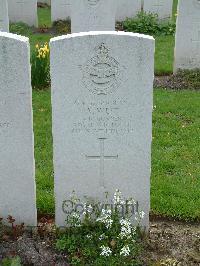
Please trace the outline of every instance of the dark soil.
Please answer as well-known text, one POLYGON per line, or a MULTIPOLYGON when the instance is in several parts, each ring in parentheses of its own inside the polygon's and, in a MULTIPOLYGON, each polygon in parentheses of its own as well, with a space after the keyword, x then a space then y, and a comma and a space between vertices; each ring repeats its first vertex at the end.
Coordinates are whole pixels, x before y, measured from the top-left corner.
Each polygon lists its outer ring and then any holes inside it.
MULTIPOLYGON (((159 266, 163 265, 172 266, 200 266, 200 224, 194 224, 179 222, 165 220, 163 221, 157 221, 152 221, 150 225, 149 235, 145 237, 144 244, 145 242, 144 251, 141 257, 142 257, 143 265, 150 265, 159 266)), ((23 265, 30 266, 28 265, 41 266, 68 266, 66 254, 56 251, 54 244, 54 228, 53 224, 48 223, 48 225, 40 225, 39 229, 35 229, 30 232, 27 231, 16 240, 6 239, 0 243, 0 266, 1 264, 1 259, 8 257, 13 257, 18 256, 21 258, 23 265)))
POLYGON ((181 73, 181 74, 172 75, 164 76, 156 76, 154 80, 154 87, 157 88, 163 88, 177 90, 189 89, 194 90, 200 90, 200 86, 199 75, 197 80, 193 78, 187 76, 181 73))

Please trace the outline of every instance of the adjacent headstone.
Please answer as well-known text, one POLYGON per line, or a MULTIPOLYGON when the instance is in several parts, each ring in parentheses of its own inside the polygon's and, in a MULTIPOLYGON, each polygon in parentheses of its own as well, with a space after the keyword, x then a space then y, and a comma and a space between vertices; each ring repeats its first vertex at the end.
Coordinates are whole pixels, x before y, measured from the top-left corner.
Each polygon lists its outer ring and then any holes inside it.
POLYGON ((51 4, 51 0, 38 0, 38 3, 42 3, 50 5, 51 4))
POLYGON ((8 8, 9 18, 11 22, 22 22, 27 24, 30 26, 36 26, 36 28, 38 24, 37 13, 37 0, 8 0, 8 8))
POLYGON ((9 32, 9 25, 8 10, 7 0, 1 0, 0 3, 0 31, 9 32))
POLYGON ((51 0, 51 18, 52 22, 60 20, 66 20, 70 19, 70 0, 51 0))
POLYGON ((139 11, 140 13, 141 9, 141 0, 117 0, 118 4, 116 16, 116 21, 123 21, 127 18, 131 18, 136 16, 139 11))
POLYGON ((146 212, 144 223, 148 227, 148 216, 150 204, 150 180, 151 158, 152 114, 152 93, 154 70, 154 41, 152 37, 138 34, 119 32, 91 32, 75 34, 55 38, 50 41, 51 51, 52 104, 53 110, 53 127, 56 211, 56 224, 62 227, 65 223, 66 216, 62 208, 63 201, 68 200, 73 190, 82 200, 84 196, 102 200, 105 196, 104 192, 114 193, 117 188, 127 197, 132 197, 139 202, 139 208, 146 212))
POLYGON ((0 216, 6 219, 9 214, 15 219, 17 224, 24 223, 31 226, 35 226, 37 221, 36 216, 36 197, 35 193, 33 139, 33 129, 31 92, 30 64, 29 43, 27 38, 7 33, 0 32, 0 119, 0 203, 0 216))
POLYGON ((190 0, 192 1, 184 0, 180 0, 178 7, 178 13, 176 33, 175 55, 174 72, 175 72, 179 69, 191 69, 200 68, 200 0, 190 0))
POLYGON ((156 13, 160 19, 167 19, 171 18, 172 14, 173 2, 173 0, 144 0, 144 11, 147 12, 156 13))
POLYGON ((115 14, 116 0, 71 0, 70 7, 71 5, 71 29, 72 33, 76 32, 99 31, 111 31, 115 30, 115 14))

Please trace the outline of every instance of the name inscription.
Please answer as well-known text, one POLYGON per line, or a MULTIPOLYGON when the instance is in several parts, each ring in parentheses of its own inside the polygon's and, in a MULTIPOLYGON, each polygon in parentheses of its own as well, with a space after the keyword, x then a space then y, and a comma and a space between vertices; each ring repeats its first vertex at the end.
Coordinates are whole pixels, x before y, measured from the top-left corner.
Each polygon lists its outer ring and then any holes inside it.
POLYGON ((78 108, 82 116, 80 120, 74 122, 72 130, 72 133, 76 134, 81 133, 90 133, 99 134, 106 135, 104 134, 118 135, 122 135, 133 132, 133 115, 130 115, 127 119, 127 116, 125 119, 121 113, 121 109, 126 107, 129 102, 125 99, 102 100, 92 101, 88 101, 77 99, 74 103, 78 108))

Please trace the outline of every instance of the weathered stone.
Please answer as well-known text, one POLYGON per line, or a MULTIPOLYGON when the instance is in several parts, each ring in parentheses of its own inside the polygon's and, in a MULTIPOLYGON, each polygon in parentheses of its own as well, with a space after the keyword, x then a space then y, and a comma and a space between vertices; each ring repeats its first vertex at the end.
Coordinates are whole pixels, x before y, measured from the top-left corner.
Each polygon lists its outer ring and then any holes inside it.
POLYGON ((200 68, 200 0, 190 0, 192 1, 184 0, 179 1, 176 35, 175 55, 174 72, 175 72, 179 69, 191 69, 200 68))
POLYGON ((9 25, 8 10, 7 0, 1 0, 0 5, 0 31, 9 32, 9 25))
POLYGON ((21 22, 25 23, 30 26, 36 26, 36 28, 38 24, 37 11, 37 0, 8 0, 8 8, 9 18, 11 22, 21 22))
POLYGON ((76 32, 99 31, 111 31, 115 30, 115 26, 116 0, 71 0, 71 29, 72 33, 76 32))
POLYGON ((29 45, 28 38, 23 37, 7 33, 0 32, 0 114, 0 201, 0 216, 6 219, 9 214, 15 219, 17 224, 24 222, 27 225, 37 225, 36 212, 35 178, 34 158, 32 108, 32 95, 31 86, 29 45))
POLYGON ((52 89, 54 156, 56 208, 56 224, 62 227, 65 223, 66 215, 63 211, 62 206, 64 201, 69 199, 73 190, 82 200, 85 196, 92 198, 103 200, 106 191, 111 196, 116 189, 120 190, 126 198, 133 197, 139 204, 139 208, 146 213, 144 225, 148 226, 148 218, 150 203, 150 180, 151 158, 152 114, 152 90, 154 66, 154 41, 152 37, 137 34, 120 32, 89 32, 58 37, 51 40, 51 67, 52 89))

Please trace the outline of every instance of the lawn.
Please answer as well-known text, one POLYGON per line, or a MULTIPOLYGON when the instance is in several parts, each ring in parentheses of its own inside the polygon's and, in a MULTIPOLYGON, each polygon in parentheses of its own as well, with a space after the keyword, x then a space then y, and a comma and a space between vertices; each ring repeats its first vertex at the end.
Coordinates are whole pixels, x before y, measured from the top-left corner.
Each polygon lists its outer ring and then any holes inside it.
MULTIPOLYGON (((200 151, 199 147, 200 139, 200 119, 199 112, 200 92, 190 91, 169 91, 157 88, 154 92, 153 134, 152 165, 151 190, 151 207, 153 212, 157 214, 163 214, 183 219, 191 219, 200 218, 200 178, 199 180, 200 166, 199 162, 200 156, 200 151)), ((37 188, 37 204, 40 213, 54 213, 53 190, 53 177, 52 154, 51 119, 50 91, 33 91, 33 98, 34 120, 35 144, 36 170, 37 188)))
MULTIPOLYGON (((199 176, 200 170, 200 151, 199 147, 200 139, 200 121, 199 112, 200 92, 190 91, 170 91, 162 89, 158 89, 154 91, 153 133, 152 160, 151 195, 151 208, 153 213, 165 215, 182 219, 195 219, 200 218, 200 180, 199 176)), ((33 91, 34 126, 35 140, 36 173, 37 189, 37 205, 40 213, 54 214, 53 181, 52 144, 50 90, 45 91, 33 91)), ((172 72, 173 62, 174 36, 163 36, 156 38, 155 71, 158 74, 163 75, 172 72)), ((32 50, 36 43, 48 42, 53 35, 50 33, 39 33, 32 29, 22 30, 21 34, 29 36, 32 50)), ((51 25, 49 8, 39 8, 38 12, 39 16, 39 26, 42 27, 51 25)), ((175 1, 174 8, 174 15, 176 12, 176 7, 177 1, 175 1)))

